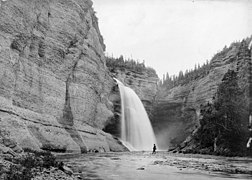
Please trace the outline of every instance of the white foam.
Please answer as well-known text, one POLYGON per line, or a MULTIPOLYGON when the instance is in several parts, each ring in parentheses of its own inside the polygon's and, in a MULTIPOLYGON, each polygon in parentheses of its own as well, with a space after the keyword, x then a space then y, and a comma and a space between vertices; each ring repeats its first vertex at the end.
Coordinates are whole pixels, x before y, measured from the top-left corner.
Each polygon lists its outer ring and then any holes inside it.
POLYGON ((116 79, 117 82, 119 87, 121 99, 121 138, 125 145, 132 151, 136 150, 139 151, 144 151, 142 150, 148 151, 152 150, 153 143, 154 144, 156 144, 156 140, 153 129, 151 125, 150 121, 143 105, 141 101, 137 95, 131 88, 124 86, 121 82, 116 79))

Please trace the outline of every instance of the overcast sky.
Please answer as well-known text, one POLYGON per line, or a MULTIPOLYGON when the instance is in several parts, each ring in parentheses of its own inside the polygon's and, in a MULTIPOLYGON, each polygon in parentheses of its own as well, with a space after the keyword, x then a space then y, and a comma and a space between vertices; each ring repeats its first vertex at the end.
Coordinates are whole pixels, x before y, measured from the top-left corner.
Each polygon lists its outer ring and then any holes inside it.
POLYGON ((194 68, 194 64, 201 64, 212 57, 216 52, 232 42, 246 37, 252 35, 252 0, 158 0, 93 0, 94 4, 94 8, 97 13, 100 29, 105 41, 106 47, 106 53, 115 57, 122 55, 125 57, 133 57, 133 59, 137 59, 141 62, 145 59, 145 65, 155 68, 160 78, 167 72, 171 75, 178 74, 179 71, 194 68))

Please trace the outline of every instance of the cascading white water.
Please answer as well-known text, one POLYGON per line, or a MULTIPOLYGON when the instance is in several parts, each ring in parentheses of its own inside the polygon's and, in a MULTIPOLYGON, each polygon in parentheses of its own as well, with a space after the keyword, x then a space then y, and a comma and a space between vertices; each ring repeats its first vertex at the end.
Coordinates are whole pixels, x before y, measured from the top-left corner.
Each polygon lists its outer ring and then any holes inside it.
POLYGON ((135 92, 130 88, 123 85, 119 80, 115 79, 117 81, 119 88, 121 100, 121 138, 122 140, 129 149, 129 150, 133 151, 148 150, 152 150, 153 144, 157 143, 156 142, 156 139, 150 121, 143 105, 141 101, 135 92))

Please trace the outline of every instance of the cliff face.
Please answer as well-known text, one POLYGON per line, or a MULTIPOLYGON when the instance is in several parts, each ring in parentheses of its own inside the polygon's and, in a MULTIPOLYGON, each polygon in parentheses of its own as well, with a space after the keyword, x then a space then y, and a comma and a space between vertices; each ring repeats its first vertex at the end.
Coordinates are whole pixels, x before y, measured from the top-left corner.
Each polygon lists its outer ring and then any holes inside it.
POLYGON ((124 84, 129 87, 133 89, 142 101, 147 109, 150 108, 147 106, 151 106, 155 100, 158 88, 157 84, 158 80, 158 77, 156 76, 151 76, 146 72, 141 72, 143 73, 136 72, 129 70, 125 69, 123 70, 118 69, 113 71, 115 72, 111 74, 113 76, 119 80, 124 84))
POLYGON ((111 150, 116 151, 120 151, 124 148, 114 140, 111 135, 105 133, 101 130, 105 125, 107 120, 113 116, 112 109, 112 103, 107 99, 114 82, 106 72, 104 52, 105 47, 90 0, 57 0, 53 1, 27 0, 9 0, 1 2, 0 11, 0 128, 1 132, 5 130, 5 138, 14 139, 18 145, 24 148, 43 149, 48 149, 56 151, 70 151, 85 152, 90 150, 107 151, 111 150))
POLYGON ((200 106, 212 101, 216 93, 218 87, 225 73, 230 69, 238 72, 239 80, 239 84, 246 97, 248 97, 249 91, 248 81, 249 71, 249 64, 251 60, 251 56, 248 47, 249 39, 240 43, 235 43, 228 48, 224 50, 213 58, 210 63, 210 71, 204 76, 188 82, 181 85, 181 84, 170 89, 163 87, 159 90, 153 116, 152 117, 154 124, 154 129, 160 141, 159 144, 166 149, 168 145, 171 147, 180 143, 187 138, 199 124, 200 112, 200 106))

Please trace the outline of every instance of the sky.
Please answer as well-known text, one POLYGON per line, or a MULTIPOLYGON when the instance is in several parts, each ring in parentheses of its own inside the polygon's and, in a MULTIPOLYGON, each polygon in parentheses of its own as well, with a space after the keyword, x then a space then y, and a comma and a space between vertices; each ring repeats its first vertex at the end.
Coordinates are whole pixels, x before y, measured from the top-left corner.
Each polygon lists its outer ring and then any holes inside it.
POLYGON ((146 66, 150 66, 156 70, 159 77, 161 78, 163 74, 169 73, 169 75, 178 74, 180 70, 193 69, 196 64, 202 64, 213 57, 214 54, 221 50, 224 46, 252 35, 252 0, 93 0, 94 5, 94 9, 99 20, 99 26, 106 45, 106 54, 116 57, 122 55, 127 58, 132 58, 140 62, 144 61, 146 66))

